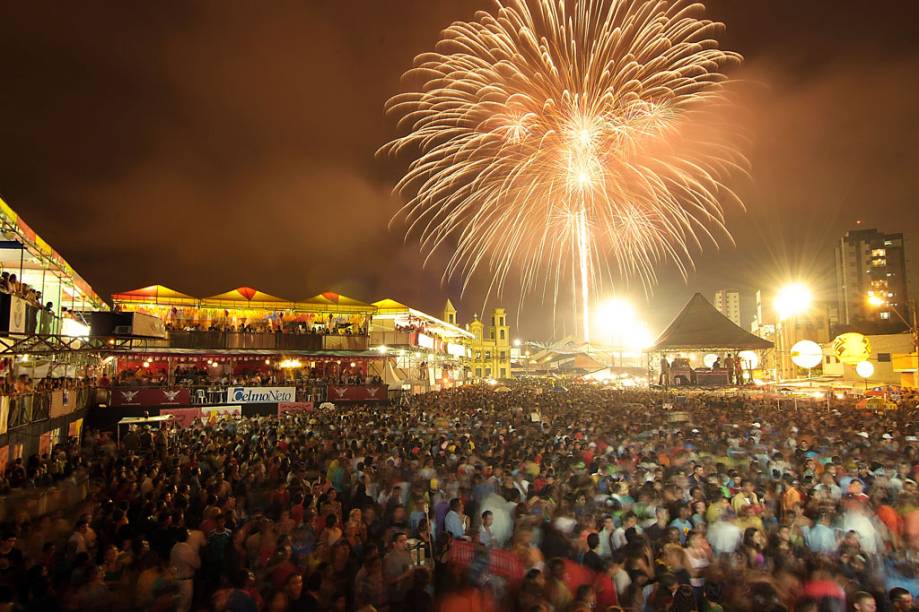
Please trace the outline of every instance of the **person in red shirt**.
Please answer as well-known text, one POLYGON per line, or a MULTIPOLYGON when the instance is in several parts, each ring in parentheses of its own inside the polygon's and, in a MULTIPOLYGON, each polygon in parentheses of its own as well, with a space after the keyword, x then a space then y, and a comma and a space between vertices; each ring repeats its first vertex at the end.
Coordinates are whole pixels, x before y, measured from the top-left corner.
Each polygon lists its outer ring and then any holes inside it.
POLYGON ((304 497, 302 493, 298 492, 293 496, 292 503, 290 510, 290 518, 294 521, 296 526, 298 527, 303 523, 305 511, 304 502, 304 497))
POLYGON ((618 597, 613 580, 613 575, 619 568, 610 561, 607 560, 603 562, 603 570, 597 573, 593 586, 596 593, 597 605, 597 610, 606 610, 609 606, 618 606, 618 597))

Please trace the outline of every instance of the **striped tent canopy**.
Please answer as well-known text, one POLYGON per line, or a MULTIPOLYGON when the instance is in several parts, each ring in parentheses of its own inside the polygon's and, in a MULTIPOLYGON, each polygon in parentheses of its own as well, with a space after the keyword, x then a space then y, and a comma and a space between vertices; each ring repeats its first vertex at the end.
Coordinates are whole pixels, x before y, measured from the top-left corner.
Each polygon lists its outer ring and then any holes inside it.
POLYGON ((130 304, 193 306, 197 304, 198 299, 187 294, 183 293, 162 285, 157 284, 125 292, 113 294, 112 298, 115 303, 130 304))

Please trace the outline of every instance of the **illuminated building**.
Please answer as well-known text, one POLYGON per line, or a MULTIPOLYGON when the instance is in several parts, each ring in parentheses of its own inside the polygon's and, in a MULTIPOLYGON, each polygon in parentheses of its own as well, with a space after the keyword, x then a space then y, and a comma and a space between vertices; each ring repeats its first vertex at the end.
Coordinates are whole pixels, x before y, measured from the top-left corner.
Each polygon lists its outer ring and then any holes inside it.
POLYGON ((720 289, 715 292, 714 301, 714 305, 717 310, 733 322, 736 326, 741 326, 741 318, 740 291, 733 289, 720 289))
POLYGON ((840 240, 835 252, 836 282, 836 294, 840 323, 848 325, 861 321, 892 321, 897 318, 889 309, 894 308, 905 310, 907 302, 907 273, 903 233, 886 234, 874 229, 860 229, 847 232, 840 240), (870 293, 886 299, 889 308, 870 308, 864 297, 870 293))
MULTIPOLYGON (((475 337, 467 340, 471 353, 470 372, 473 380, 503 379, 511 378, 511 340, 510 327, 507 323, 505 308, 495 308, 488 326, 476 316, 466 327, 475 337)), ((455 320, 456 312, 452 305, 448 300, 445 310, 445 318, 455 320)))

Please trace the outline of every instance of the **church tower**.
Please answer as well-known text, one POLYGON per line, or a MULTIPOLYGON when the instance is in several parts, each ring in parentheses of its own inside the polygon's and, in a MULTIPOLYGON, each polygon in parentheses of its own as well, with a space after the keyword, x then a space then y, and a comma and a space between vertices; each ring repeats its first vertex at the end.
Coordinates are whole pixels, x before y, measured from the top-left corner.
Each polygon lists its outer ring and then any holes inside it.
POLYGON ((457 325, 457 311, 453 305, 450 299, 448 298, 444 307, 443 320, 453 325, 457 325))

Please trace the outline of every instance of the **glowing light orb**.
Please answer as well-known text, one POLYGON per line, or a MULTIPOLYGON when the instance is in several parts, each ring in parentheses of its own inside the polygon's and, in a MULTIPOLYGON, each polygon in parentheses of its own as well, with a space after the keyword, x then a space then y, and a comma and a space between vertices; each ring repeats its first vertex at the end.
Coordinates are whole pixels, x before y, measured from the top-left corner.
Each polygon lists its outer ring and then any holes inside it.
POLYGON ((748 370, 756 369, 759 365, 759 355, 754 351, 748 350, 738 352, 738 356, 741 360, 743 369, 748 370))
POLYGON ((856 366, 856 372, 861 378, 868 379, 874 374, 875 369, 872 363, 868 360, 859 362, 856 366))
POLYGON ((806 369, 811 369, 822 363, 822 348, 816 343, 809 340, 801 340, 792 346, 791 351, 791 359, 793 363, 799 367, 806 369))

